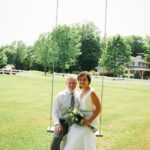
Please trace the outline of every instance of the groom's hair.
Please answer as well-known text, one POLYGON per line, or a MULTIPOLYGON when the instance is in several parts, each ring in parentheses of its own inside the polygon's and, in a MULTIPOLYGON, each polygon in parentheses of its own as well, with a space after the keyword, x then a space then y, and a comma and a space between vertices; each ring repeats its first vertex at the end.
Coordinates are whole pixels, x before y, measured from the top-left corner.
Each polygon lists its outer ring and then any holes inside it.
POLYGON ((90 85, 91 81, 91 77, 90 74, 86 71, 81 71, 83 72, 80 72, 77 78, 79 82, 79 78, 83 76, 86 76, 89 82, 90 85))
POLYGON ((66 82, 67 82, 71 79, 72 79, 76 81, 77 81, 77 76, 73 74, 71 74, 66 77, 66 82))

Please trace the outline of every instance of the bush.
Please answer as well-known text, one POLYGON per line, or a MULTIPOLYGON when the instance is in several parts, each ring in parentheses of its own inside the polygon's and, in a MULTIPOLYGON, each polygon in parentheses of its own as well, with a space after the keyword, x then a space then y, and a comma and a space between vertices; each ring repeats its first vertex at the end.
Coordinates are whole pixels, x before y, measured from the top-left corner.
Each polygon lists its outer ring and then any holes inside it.
POLYGON ((133 77, 133 78, 137 79, 141 79, 140 72, 136 72, 133 77))

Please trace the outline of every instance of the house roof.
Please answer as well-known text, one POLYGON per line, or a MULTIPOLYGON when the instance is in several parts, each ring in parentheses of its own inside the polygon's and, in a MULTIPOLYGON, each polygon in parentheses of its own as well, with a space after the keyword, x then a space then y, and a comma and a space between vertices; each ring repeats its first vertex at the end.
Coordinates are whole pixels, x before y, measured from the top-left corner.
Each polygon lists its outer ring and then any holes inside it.
POLYGON ((140 71, 146 71, 150 72, 150 69, 146 68, 128 68, 125 70, 129 70, 140 71))
POLYGON ((142 59, 143 58, 133 57, 132 55, 131 59, 134 61, 136 61, 141 62, 146 64, 150 64, 150 62, 148 62, 142 59))

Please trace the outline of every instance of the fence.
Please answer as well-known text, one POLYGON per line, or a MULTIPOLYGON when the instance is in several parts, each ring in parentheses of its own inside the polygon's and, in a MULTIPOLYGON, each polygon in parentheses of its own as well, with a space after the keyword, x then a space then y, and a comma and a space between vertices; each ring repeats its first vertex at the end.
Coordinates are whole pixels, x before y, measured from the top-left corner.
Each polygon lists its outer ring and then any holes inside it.
POLYGON ((10 70, 2 68, 1 70, 0 68, 0 74, 11 74, 15 75, 16 73, 20 73, 24 71, 22 70, 10 69, 10 70))

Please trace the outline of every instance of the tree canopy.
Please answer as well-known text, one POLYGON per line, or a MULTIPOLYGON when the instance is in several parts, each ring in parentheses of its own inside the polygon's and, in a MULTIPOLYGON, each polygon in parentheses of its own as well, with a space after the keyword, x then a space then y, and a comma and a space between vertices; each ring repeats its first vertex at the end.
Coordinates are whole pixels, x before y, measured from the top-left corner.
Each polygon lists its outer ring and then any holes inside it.
POLYGON ((52 33, 53 49, 55 60, 55 65, 58 69, 58 70, 63 72, 71 66, 75 64, 76 60, 76 59, 80 54, 80 36, 76 27, 74 26, 68 27, 70 26, 62 25, 64 26, 60 26, 56 27, 52 33))
POLYGON ((90 23, 85 24, 81 26, 80 30, 81 40, 81 54, 78 59, 79 67, 80 65, 80 70, 89 70, 87 71, 94 69, 95 69, 96 66, 98 66, 99 59, 101 52, 100 38, 98 29, 96 27, 93 23, 90 22, 90 23))
POLYGON ((131 53, 130 46, 129 48, 121 37, 122 36, 118 35, 110 39, 109 40, 107 45, 107 49, 104 55, 103 56, 102 61, 101 61, 103 66, 106 67, 107 70, 115 76, 118 75, 122 74, 124 70, 124 68, 128 66, 130 62, 130 57, 131 53))
POLYGON ((15 41, 10 44, 5 45, 0 47, 0 66, 1 68, 8 64, 12 64, 18 69, 23 69, 27 70, 32 69, 41 70, 46 72, 51 71, 54 65, 56 72, 64 72, 81 71, 85 70, 89 71, 95 69, 99 64, 99 59, 101 66, 106 68, 110 73, 116 76, 123 74, 124 69, 129 65, 131 56, 135 57, 139 54, 143 56, 142 58, 150 63, 150 36, 143 37, 134 35, 125 37, 118 35, 107 37, 104 42, 103 39, 100 35, 99 29, 91 22, 87 22, 83 24, 67 25, 60 25, 55 28, 51 31, 44 33, 40 34, 38 38, 33 45, 28 46, 22 41, 15 41), (105 48, 102 47, 105 45, 105 48))

